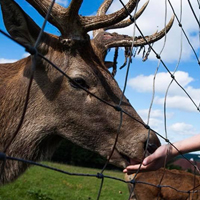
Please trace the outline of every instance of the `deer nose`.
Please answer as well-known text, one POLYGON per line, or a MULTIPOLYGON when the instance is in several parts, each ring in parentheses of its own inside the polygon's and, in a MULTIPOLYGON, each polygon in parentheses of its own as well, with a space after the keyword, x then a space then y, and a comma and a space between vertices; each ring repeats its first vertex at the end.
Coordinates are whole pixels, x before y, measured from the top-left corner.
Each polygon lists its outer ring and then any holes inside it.
POLYGON ((149 151, 147 152, 151 154, 155 152, 157 148, 161 145, 159 139, 156 137, 151 138, 147 139, 147 140, 144 145, 144 150, 145 150, 149 151))
POLYGON ((155 144, 152 144, 152 143, 146 142, 144 146, 144 150, 145 150, 149 151, 147 152, 151 154, 155 152, 155 150, 159 147, 155 144), (148 143, 148 145, 146 144, 148 143))

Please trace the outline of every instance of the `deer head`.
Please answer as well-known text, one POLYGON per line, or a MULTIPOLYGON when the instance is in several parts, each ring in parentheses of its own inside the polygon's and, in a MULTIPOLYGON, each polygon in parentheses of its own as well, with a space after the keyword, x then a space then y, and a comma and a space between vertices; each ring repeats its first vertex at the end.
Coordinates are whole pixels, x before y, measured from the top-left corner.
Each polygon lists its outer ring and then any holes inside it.
MULTIPOLYGON (((22 127, 9 146, 6 152, 8 155, 33 160, 41 159, 47 155, 50 155, 61 138, 67 139, 83 147, 97 152, 105 157, 109 156, 116 138, 120 121, 120 112, 113 108, 119 104, 122 93, 117 83, 112 75, 108 70, 105 63, 105 57, 108 49, 115 47, 131 47, 133 38, 125 35, 112 34, 104 31, 109 29, 120 28, 130 25, 133 20, 126 20, 128 13, 124 8, 111 14, 105 14, 112 2, 111 0, 105 0, 99 9, 96 16, 89 16, 85 17, 78 14, 80 8, 83 0, 72 0, 68 8, 65 8, 55 3, 49 17, 48 21, 60 30, 61 35, 60 37, 43 32, 37 51, 42 54, 70 77, 70 79, 66 78, 43 59, 39 57, 35 60, 35 71, 28 106, 22 127), (91 41, 87 32, 94 30, 94 36, 91 41), (99 98, 108 103, 107 105, 97 99, 99 98)), ((21 117, 27 89, 31 74, 32 57, 30 56, 11 64, 0 64, 0 126, 1 134, 0 149, 2 152, 12 137, 21 117)), ((140 162, 144 155, 144 150, 148 136, 148 131, 145 127, 143 121, 124 96, 120 107, 129 115, 122 114, 123 121, 121 126, 117 143, 112 157, 110 161, 114 164, 123 167, 129 164, 131 159, 140 162)), ((10 35, 16 40, 22 44, 33 47, 41 30, 32 19, 12 0, 0 0, 1 7, 6 28, 10 35)), ((8 162, 8 160, 4 170, 5 171, 3 179, 7 181, 13 180, 27 168, 23 164, 8 162)), ((173 20, 172 19, 164 30, 145 38, 135 38, 134 45, 139 46, 146 45, 146 39, 149 43, 155 42, 164 36, 166 31, 170 29, 173 20)), ((51 0, 27 0, 44 18, 51 3, 51 0)), ((155 146, 159 146, 160 142, 154 132, 150 130, 149 142, 155 146)), ((128 11, 132 12, 136 5, 137 0, 130 0, 126 6, 128 11)), ((145 4, 134 17, 136 18, 141 15, 147 4, 145 4)))

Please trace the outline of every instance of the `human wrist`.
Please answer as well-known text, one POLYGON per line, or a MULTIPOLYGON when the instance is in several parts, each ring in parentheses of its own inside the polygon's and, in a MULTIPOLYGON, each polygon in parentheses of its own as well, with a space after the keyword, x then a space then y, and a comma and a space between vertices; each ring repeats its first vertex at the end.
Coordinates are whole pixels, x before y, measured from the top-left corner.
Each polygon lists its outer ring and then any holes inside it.
POLYGON ((179 155, 179 154, 183 154, 185 152, 182 152, 182 147, 181 149, 182 145, 181 142, 176 142, 178 143, 175 143, 169 146, 171 146, 171 153, 172 157, 175 157, 179 155))
POLYGON ((178 154, 179 156, 179 151, 177 151, 177 148, 175 144, 169 144, 169 145, 168 149, 169 147, 168 154, 168 160, 169 160, 177 156, 178 154))

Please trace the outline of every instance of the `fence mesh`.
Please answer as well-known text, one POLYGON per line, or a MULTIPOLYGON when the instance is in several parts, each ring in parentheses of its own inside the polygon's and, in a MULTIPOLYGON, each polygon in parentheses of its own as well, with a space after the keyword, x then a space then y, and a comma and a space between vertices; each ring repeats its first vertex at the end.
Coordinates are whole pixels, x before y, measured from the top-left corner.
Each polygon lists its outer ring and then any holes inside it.
MULTIPOLYGON (((133 185, 133 192, 136 185, 141 184, 148 185, 159 189, 164 188, 169 188, 178 192, 179 193, 187 193, 189 198, 194 193, 198 192, 197 188, 200 186, 194 183, 194 187, 187 190, 181 190, 176 188, 171 185, 162 185, 162 181, 165 174, 165 170, 160 180, 158 185, 150 182, 141 181, 137 181, 137 176, 140 171, 140 167, 134 175, 132 180, 128 181, 114 177, 108 176, 103 173, 111 157, 116 145, 120 131, 121 125, 123 121, 123 115, 126 115, 140 123, 146 128, 150 131, 154 131, 161 140, 164 140, 169 146, 173 146, 181 156, 185 159, 199 172, 198 167, 185 157, 173 144, 168 138, 167 127, 167 105, 168 93, 173 82, 182 90, 194 106, 198 112, 200 111, 199 102, 195 102, 186 89, 177 81, 176 77, 176 73, 179 67, 181 61, 182 53, 183 37, 185 37, 189 45, 192 50, 193 54, 196 59, 196 63, 197 67, 200 63, 197 51, 193 46, 184 28, 184 24, 182 24, 182 17, 184 14, 182 10, 182 0, 179 1, 180 9, 179 17, 176 12, 170 0, 165 0, 165 17, 164 22, 166 25, 167 17, 167 8, 172 10, 178 25, 180 29, 180 50, 179 57, 177 63, 173 72, 169 69, 166 63, 162 58, 162 53, 165 48, 165 44, 167 40, 167 32, 164 39, 163 46, 159 54, 154 48, 153 45, 148 43, 140 27, 137 23, 133 16, 128 10, 122 0, 119 1, 128 13, 130 20, 133 21, 133 40, 131 50, 133 53, 135 33, 135 30, 137 30, 146 42, 150 52, 158 59, 158 64, 154 76, 153 89, 152 99, 147 120, 147 124, 141 122, 132 116, 124 110, 121 106, 122 101, 127 85, 128 77, 130 70, 131 63, 133 59, 134 53, 129 54, 129 60, 127 65, 125 81, 124 82, 123 93, 120 100, 118 105, 112 105, 89 91, 77 83, 75 83, 78 87, 85 91, 89 94, 96 98, 101 102, 107 105, 112 107, 120 113, 120 120, 115 142, 113 145, 113 149, 108 160, 100 172, 96 174, 90 174, 72 173, 54 168, 43 164, 19 158, 11 157, 5 153, 14 139, 17 135, 23 123, 24 118, 26 111, 29 99, 29 95, 32 83, 34 77, 35 65, 35 59, 39 57, 49 63, 53 67, 57 70, 68 79, 74 82, 70 77, 57 66, 37 51, 37 47, 41 38, 42 33, 44 30, 47 21, 50 14, 55 1, 52 1, 52 3, 47 14, 40 33, 34 46, 30 46, 22 44, 18 42, 2 30, 0 30, 1 34, 20 45, 32 56, 32 75, 27 89, 26 100, 24 105, 24 109, 22 114, 21 119, 15 132, 13 137, 5 148, 0 154, 0 160, 4 162, 7 160, 11 160, 25 163, 42 167, 62 173, 67 175, 74 176, 78 176, 95 177, 101 179, 101 182, 97 196, 97 200, 101 198, 101 191, 103 187, 104 183, 104 179, 113 179, 117 181, 120 181, 126 184, 128 183, 133 185), (155 90, 156 90, 155 85, 156 78, 158 71, 161 66, 165 68, 166 72, 168 72, 171 78, 171 82, 169 84, 165 93, 164 104, 164 114, 165 136, 164 136, 152 129, 149 125, 151 114, 151 110, 154 102, 155 90)), ((200 23, 192 3, 188 0, 188 4, 192 12, 194 20, 197 22, 197 25, 200 29, 200 23)), ((136 7, 135 13, 137 10, 137 5, 136 7)), ((198 4, 199 6, 199 1, 197 0, 198 4)))

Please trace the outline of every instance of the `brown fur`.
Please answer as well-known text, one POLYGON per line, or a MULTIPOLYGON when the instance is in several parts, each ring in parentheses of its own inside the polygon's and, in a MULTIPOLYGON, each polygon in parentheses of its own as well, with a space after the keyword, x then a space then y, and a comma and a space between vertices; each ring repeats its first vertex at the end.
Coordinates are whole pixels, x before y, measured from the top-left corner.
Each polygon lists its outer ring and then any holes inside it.
MULTIPOLYGON (((0 143, 0 150, 4 151, 7 145, 11 142, 6 152, 7 155, 35 161, 49 157, 55 149, 61 139, 65 138, 83 147, 97 152, 105 157, 109 156, 115 140, 120 120, 120 113, 111 107, 103 103, 88 93, 78 88, 74 87, 70 80, 65 77, 45 61, 37 56, 33 82, 32 84, 28 106, 22 126, 20 130, 12 142, 11 141, 21 118, 31 73, 32 58, 30 56, 17 62, 10 64, 0 64, 0 131, 1 136, 0 143)), ((79 41, 74 40, 64 45, 59 38, 44 32, 37 50, 50 60, 69 76, 73 79, 76 78, 82 78, 86 82, 89 91, 105 101, 113 105, 117 105, 122 95, 122 92, 114 79, 104 65, 104 61, 98 55, 94 40, 92 45, 89 40, 79 41)), ((133 159, 140 160, 143 156, 145 143, 147 139, 148 131, 141 124, 127 116, 123 114, 123 121, 115 151, 111 160, 112 163, 121 167, 125 167, 128 163, 123 157, 122 154, 133 159)), ((11 36, 24 44, 34 45, 39 33, 39 28, 21 9, 13 0, 1 0, 1 6, 6 27, 11 36)), ((26 164, 7 160, 5 164, 0 163, 1 175, 0 184, 14 180, 28 168, 26 164)), ((143 122, 124 96, 122 103, 122 108, 127 112, 138 120, 143 122)), ((150 142, 160 146, 159 141, 153 132, 150 135, 150 142)))
MULTIPOLYGON (((136 182, 135 187, 133 193, 133 186, 132 184, 128 184, 130 193, 131 193, 132 198, 129 200, 185 200, 200 200, 200 177, 191 173, 179 170, 174 170, 160 169, 160 170, 148 172, 143 172, 139 173, 136 177, 136 182), (159 185, 164 186, 171 186, 169 187, 162 187, 160 188, 156 187, 154 187, 159 185), (155 185, 155 186, 153 186, 143 183, 147 183, 155 185), (179 192, 177 191, 185 191, 185 193, 179 192), (190 191, 191 189, 191 193, 187 193, 187 191, 190 191)), ((133 175, 126 175, 125 178, 128 181, 134 177, 134 173, 133 175)))

